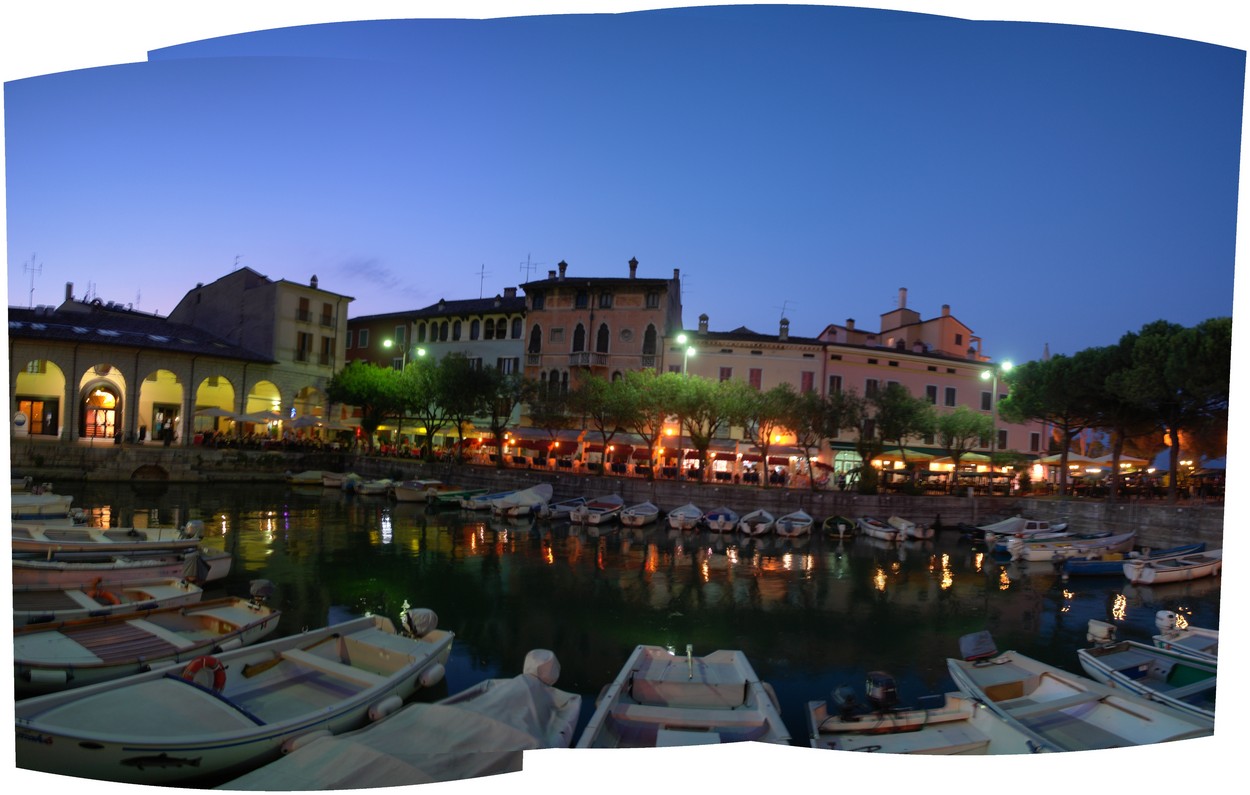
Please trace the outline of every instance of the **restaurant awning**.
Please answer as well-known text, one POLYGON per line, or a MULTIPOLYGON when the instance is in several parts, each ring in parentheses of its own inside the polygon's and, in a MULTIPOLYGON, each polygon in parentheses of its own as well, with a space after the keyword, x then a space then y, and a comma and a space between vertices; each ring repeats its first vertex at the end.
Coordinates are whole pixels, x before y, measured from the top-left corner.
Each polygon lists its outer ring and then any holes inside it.
MULTIPOLYGON (((917 462, 930 461, 937 457, 932 454, 909 448, 898 448, 896 447, 885 450, 879 455, 874 457, 874 460, 917 462)), ((966 454, 963 460, 967 460, 966 454)))
POLYGON ((649 460, 651 457, 651 452, 650 448, 642 447, 638 447, 633 449, 631 456, 633 459, 642 460, 649 460))
POLYGON ((788 457, 776 456, 770 456, 768 458, 768 465, 773 466, 788 466, 790 462, 788 457))

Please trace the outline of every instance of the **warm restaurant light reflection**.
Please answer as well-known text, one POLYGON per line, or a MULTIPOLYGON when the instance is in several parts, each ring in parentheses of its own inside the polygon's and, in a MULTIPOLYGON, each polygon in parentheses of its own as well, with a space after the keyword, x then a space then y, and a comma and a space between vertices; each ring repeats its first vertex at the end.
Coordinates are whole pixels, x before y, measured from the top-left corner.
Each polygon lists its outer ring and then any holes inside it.
POLYGON ((981 573, 984 571, 983 566, 985 558, 985 552, 977 552, 974 557, 974 569, 977 573, 981 573))
POLYGON ((873 577, 873 583, 876 590, 880 591, 884 591, 887 583, 886 574, 884 570, 879 565, 875 570, 873 577))
POLYGON ((1064 588, 1062 595, 1064 599, 1064 603, 1060 609, 1061 614, 1071 611, 1071 601, 1074 597, 1075 593, 1064 588))
POLYGON ((1000 568, 999 579, 999 590, 1003 591, 1008 590, 1011 584, 1011 581, 1005 567, 1000 568))
POLYGON ((1127 614, 1127 599, 1125 595, 1121 594, 1117 594, 1114 599, 1112 609, 1112 617, 1116 620, 1124 620, 1127 614))
POLYGON ((953 586, 953 569, 951 565, 950 555, 944 552, 941 557, 941 571, 940 588, 945 591, 953 586))

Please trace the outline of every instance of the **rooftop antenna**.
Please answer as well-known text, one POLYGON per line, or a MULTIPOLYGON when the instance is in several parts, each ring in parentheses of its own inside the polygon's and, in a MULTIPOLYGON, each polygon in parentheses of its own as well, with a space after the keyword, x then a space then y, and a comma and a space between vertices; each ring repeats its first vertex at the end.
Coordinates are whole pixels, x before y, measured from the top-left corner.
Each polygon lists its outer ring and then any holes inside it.
POLYGON ((783 304, 779 307, 773 307, 775 308, 779 308, 781 313, 780 318, 785 319, 786 315, 786 311, 790 303, 788 300, 783 300, 783 304))
POLYGON ((30 281, 29 308, 33 308, 33 299, 35 276, 42 273, 42 265, 41 261, 37 266, 33 264, 36 255, 32 253, 32 257, 28 262, 24 264, 24 270, 30 274, 30 281))
POLYGON ((482 264, 481 268, 478 273, 480 280, 479 299, 483 297, 484 289, 484 276, 489 274, 489 272, 485 271, 484 264, 482 264))
POLYGON ((540 263, 532 262, 529 254, 527 252, 527 259, 524 263, 520 263, 520 269, 524 274, 525 277, 523 281, 528 282, 530 278, 530 274, 540 266, 546 263, 540 263))

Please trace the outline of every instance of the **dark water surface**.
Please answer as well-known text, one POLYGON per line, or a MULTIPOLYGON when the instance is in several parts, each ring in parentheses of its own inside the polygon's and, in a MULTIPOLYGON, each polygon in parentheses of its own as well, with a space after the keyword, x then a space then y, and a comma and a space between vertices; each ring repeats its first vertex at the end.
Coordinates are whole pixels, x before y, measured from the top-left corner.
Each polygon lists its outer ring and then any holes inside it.
POLYGON ((431 701, 486 678, 519 674, 525 654, 534 647, 551 649, 562 665, 558 687, 584 696, 579 735, 600 690, 614 678, 635 644, 654 644, 702 654, 722 648, 744 650, 761 678, 773 685, 794 745, 806 745, 806 701, 826 698, 841 684, 861 690, 867 671, 882 670, 895 675, 903 702, 954 688, 944 660, 959 656, 959 636, 988 628, 1000 650, 1013 649, 1080 674, 1075 650, 1083 646, 1089 618, 1116 622, 1120 638, 1149 641, 1158 609, 1180 611, 1196 626, 1217 627, 1220 607, 1220 578, 1156 587, 1134 587, 1121 577, 1061 579, 1050 564, 1008 564, 947 530, 934 541, 891 545, 861 537, 841 543, 818 534, 798 540, 670 531, 665 527, 591 529, 544 521, 506 522, 481 514, 353 495, 330 489, 255 484, 199 486, 58 483, 58 488, 100 523, 169 525, 202 519, 207 545, 234 553, 230 578, 210 585, 205 597, 247 594, 250 580, 267 579, 277 586, 271 602, 283 611, 276 637, 368 612, 396 618, 408 607, 430 607, 456 636, 445 683, 420 696, 431 701))

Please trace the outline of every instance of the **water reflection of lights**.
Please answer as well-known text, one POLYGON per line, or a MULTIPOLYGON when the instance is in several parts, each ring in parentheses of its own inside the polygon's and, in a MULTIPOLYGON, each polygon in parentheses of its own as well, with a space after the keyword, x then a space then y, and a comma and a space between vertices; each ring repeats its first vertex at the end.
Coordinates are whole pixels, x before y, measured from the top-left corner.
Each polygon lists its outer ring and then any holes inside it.
POLYGON ((984 571, 983 567, 985 556, 985 552, 977 552, 974 557, 974 568, 977 573, 980 573, 984 571))
POLYGON ((1175 628, 1183 630, 1189 628, 1189 622, 1184 613, 1187 612, 1187 608, 1179 607, 1174 611, 1175 617, 1175 628))
POLYGON ((890 570, 892 574, 898 574, 901 570, 901 565, 899 561, 895 561, 891 563, 890 570))
POLYGON ((658 546, 653 543, 648 544, 644 566, 645 571, 649 573, 653 573, 657 570, 659 561, 659 553, 658 546))
POLYGON ((1007 572, 1005 567, 1001 567, 999 575, 999 590, 1003 591, 1008 590, 1011 584, 1011 580, 1007 572))
POLYGON ((1125 620, 1127 613, 1127 599, 1125 595, 1121 594, 1116 594, 1113 602, 1112 611, 1112 617, 1117 620, 1125 620))
POLYGON ((1064 588, 1062 595, 1064 599, 1064 603, 1060 609, 1060 613, 1068 613, 1071 609, 1071 601, 1074 597, 1075 593, 1064 588))
POLYGON ((782 557, 782 565, 785 570, 789 572, 792 568, 793 558, 793 553, 787 550, 782 557))
POLYGON ((949 554, 943 553, 941 557, 941 571, 940 588, 945 591, 953 586, 953 571, 949 554))
POLYGON ((702 581, 706 584, 710 578, 710 570, 709 559, 705 556, 701 563, 700 569, 702 581))
POLYGON ((873 577, 873 584, 877 591, 884 591, 887 583, 885 570, 878 566, 875 571, 873 577))
POLYGON ((726 551, 726 555, 728 562, 732 565, 738 563, 738 551, 736 547, 729 547, 726 551))
POLYGON ((550 565, 554 565, 554 553, 549 537, 544 537, 542 544, 543 554, 543 558, 546 563, 550 565))
POLYGON ((389 511, 383 511, 380 518, 380 524, 381 544, 388 545, 393 541, 393 528, 392 519, 389 511))

